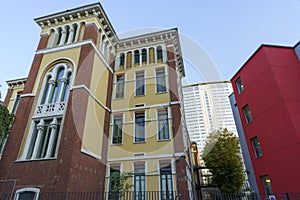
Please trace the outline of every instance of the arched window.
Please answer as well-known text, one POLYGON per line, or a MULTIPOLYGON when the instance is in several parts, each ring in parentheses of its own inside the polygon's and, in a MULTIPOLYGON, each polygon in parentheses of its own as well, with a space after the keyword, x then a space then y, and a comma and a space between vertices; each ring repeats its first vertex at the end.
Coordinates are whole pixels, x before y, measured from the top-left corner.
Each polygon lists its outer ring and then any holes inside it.
POLYGON ((50 104, 54 103, 63 102, 65 101, 69 90, 69 85, 71 73, 71 69, 68 69, 67 65, 65 63, 61 63, 54 66, 54 68, 48 72, 44 80, 44 86, 42 91, 43 91, 40 103, 41 105, 46 104, 50 104))
POLYGON ((54 46, 54 42, 56 42, 53 40, 57 39, 55 37, 55 32, 52 28, 49 33, 49 38, 47 46, 49 48, 54 46))
POLYGON ((64 44, 67 44, 69 40, 70 32, 70 26, 65 26, 65 37, 64 44))
POLYGON ((134 66, 139 66, 140 64, 140 55, 139 50, 135 50, 134 53, 134 66))
POLYGON ((149 64, 154 64, 155 62, 155 52, 153 47, 152 47, 150 48, 149 49, 149 64))
POLYGON ((64 73, 65 69, 64 68, 60 68, 57 73, 56 79, 54 81, 52 89, 48 103, 54 103, 58 102, 60 93, 62 88, 63 83, 62 80, 64 73))
POLYGON ((147 63, 147 50, 146 49, 142 49, 142 65, 146 65, 147 63))
POLYGON ((163 47, 159 46, 157 48, 157 61, 158 63, 162 63, 163 61, 163 57, 162 48, 163 47))
POLYGON ((120 55, 120 70, 123 70, 124 69, 125 59, 125 55, 126 54, 122 53, 120 55))
POLYGON ((126 67, 126 69, 130 69, 132 66, 132 52, 127 52, 126 67))
POLYGON ((101 40, 100 46, 100 50, 102 53, 103 54, 104 53, 105 45, 105 36, 103 33, 101 40))
POLYGON ((15 200, 37 200, 39 196, 40 190, 41 189, 33 188, 21 188, 23 189, 19 189, 16 191, 16 195, 15 200))
POLYGON ((62 29, 60 26, 57 30, 56 28, 56 36, 55 45, 59 45, 60 43, 60 41, 62 37, 62 29))
POLYGON ((73 34, 71 34, 72 38, 71 36, 71 42, 76 42, 76 37, 78 30, 78 25, 77 24, 73 24, 72 26, 73 34))

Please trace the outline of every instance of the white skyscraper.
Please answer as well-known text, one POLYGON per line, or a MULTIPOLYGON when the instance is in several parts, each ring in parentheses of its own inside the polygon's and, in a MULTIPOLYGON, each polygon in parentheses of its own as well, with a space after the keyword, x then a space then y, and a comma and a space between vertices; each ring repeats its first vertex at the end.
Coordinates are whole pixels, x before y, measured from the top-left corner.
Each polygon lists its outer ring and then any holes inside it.
POLYGON ((187 128, 190 136, 191 141, 195 141, 201 153, 203 153, 203 151, 208 135, 212 132, 221 128, 226 128, 237 136, 237 132, 233 115, 229 99, 229 96, 233 91, 230 81, 221 81, 219 82, 209 82, 183 86, 184 105, 187 128))

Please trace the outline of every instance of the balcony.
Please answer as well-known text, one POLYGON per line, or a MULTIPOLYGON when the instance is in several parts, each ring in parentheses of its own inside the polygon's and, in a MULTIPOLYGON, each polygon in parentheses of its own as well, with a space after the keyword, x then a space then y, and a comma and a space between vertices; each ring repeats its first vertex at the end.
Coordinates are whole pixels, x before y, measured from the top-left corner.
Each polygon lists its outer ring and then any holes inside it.
POLYGON ((60 115, 64 114, 65 110, 65 102, 57 102, 59 103, 54 103, 42 105, 37 106, 37 108, 34 117, 44 117, 49 116, 60 115))

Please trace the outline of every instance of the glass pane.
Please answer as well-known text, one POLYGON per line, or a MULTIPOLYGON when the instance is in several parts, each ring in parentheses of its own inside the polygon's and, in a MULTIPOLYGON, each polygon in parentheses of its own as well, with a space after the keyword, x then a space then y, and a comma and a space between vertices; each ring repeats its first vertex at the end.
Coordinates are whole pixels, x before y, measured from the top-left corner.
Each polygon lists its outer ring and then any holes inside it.
POLYGON ((25 191, 26 192, 19 193, 18 200, 34 200, 35 198, 35 192, 25 191))

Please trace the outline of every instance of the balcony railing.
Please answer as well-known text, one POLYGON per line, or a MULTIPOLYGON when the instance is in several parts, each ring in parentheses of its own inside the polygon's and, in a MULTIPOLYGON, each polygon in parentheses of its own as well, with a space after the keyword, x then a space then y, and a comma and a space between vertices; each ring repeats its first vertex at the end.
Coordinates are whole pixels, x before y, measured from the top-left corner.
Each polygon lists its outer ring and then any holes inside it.
POLYGON ((37 117, 42 117, 56 115, 62 115, 65 111, 65 102, 57 102, 59 103, 54 103, 41 105, 37 106, 37 108, 34 116, 37 117))

